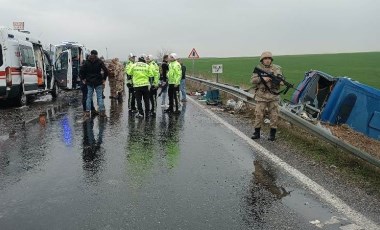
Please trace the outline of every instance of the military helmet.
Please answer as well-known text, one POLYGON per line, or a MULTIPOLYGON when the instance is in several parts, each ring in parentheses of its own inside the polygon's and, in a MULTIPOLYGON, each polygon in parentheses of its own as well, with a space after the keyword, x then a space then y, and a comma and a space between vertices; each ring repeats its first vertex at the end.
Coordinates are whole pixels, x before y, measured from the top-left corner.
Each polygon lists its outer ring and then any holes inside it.
POLYGON ((271 52, 267 51, 266 51, 262 53, 260 58, 260 62, 265 58, 270 58, 273 62, 273 56, 271 52))

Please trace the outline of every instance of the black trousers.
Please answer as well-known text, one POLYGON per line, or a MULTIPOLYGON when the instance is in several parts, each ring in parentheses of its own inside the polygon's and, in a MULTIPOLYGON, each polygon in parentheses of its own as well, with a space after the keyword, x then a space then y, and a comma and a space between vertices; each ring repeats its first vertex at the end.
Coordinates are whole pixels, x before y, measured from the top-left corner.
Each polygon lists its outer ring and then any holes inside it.
POLYGON ((151 107, 150 111, 153 113, 155 113, 157 105, 157 88, 155 87, 151 87, 150 90, 149 98, 151 107))
POLYGON ((128 87, 128 109, 131 110, 136 110, 136 104, 135 91, 133 87, 128 87))
POLYGON ((144 115, 144 111, 142 105, 142 100, 144 100, 145 108, 145 115, 148 115, 149 113, 149 88, 148 86, 145 86, 141 87, 135 87, 135 93, 137 104, 137 108, 140 114, 143 115, 144 115))
MULTIPOLYGON (((87 85, 82 83, 80 89, 81 87, 82 95, 82 101, 83 111, 86 111, 86 104, 87 96, 88 92, 87 85)), ((94 105, 92 100, 91 105, 91 111, 94 111, 95 110, 94 105)))
POLYGON ((177 112, 179 109, 179 86, 175 87, 175 85, 173 84, 169 84, 168 92, 169 100, 169 106, 168 110, 169 110, 173 111, 174 107, 174 103, 175 103, 175 107, 177 112))

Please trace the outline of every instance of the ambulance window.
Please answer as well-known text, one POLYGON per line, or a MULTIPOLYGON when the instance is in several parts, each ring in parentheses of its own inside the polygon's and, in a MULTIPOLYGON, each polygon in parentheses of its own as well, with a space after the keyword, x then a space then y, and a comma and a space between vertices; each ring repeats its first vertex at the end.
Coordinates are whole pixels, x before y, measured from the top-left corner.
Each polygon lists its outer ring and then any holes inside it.
POLYGON ((3 54, 2 47, 0 44, 0 66, 4 65, 3 64, 3 54))
POLYGON ((25 46, 21 45, 20 47, 21 55, 21 62, 22 66, 24 66, 35 67, 36 63, 35 64, 33 49, 30 47, 25 46))
POLYGON ((74 57, 79 58, 79 49, 77 48, 72 48, 71 50, 72 58, 76 58, 74 57))
POLYGON ((61 54, 56 62, 56 70, 68 69, 68 53, 66 52, 62 53, 61 54))

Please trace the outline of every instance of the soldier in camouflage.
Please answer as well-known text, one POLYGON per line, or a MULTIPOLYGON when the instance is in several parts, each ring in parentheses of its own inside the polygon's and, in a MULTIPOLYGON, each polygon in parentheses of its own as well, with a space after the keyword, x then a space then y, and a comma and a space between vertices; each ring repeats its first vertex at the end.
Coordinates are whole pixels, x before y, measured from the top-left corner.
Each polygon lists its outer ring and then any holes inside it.
POLYGON ((108 66, 109 74, 109 76, 110 96, 111 99, 121 99, 124 88, 124 68, 122 64, 120 63, 118 58, 114 58, 108 66))
MULTIPOLYGON (((270 120, 270 134, 268 140, 274 141, 277 129, 278 118, 279 112, 279 103, 280 97, 279 95, 280 85, 272 84, 272 79, 268 76, 260 75, 254 71, 252 78, 250 82, 256 85, 255 101, 256 101, 255 116, 255 120, 254 125, 255 131, 251 139, 260 139, 260 133, 264 118, 266 109, 268 109, 269 116, 270 120)), ((257 67, 276 76, 282 76, 282 71, 280 66, 273 64, 273 57, 271 52, 263 52, 260 58, 260 62, 257 67)))

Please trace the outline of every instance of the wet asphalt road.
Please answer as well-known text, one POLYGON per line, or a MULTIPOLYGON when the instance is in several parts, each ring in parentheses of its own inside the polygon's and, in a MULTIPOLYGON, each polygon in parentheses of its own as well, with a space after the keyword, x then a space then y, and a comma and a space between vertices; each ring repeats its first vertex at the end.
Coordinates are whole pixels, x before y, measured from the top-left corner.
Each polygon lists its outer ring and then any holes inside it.
POLYGON ((319 229, 309 222, 314 220, 327 221, 337 219, 336 223, 323 226, 323 229, 335 229, 351 223, 332 208, 320 201, 287 175, 273 167, 253 151, 248 145, 193 104, 189 103, 183 107, 180 116, 168 116, 159 110, 156 119, 140 120, 129 116, 126 103, 110 102, 107 98, 106 103, 108 119, 95 118, 85 122, 81 122, 82 114, 79 104, 60 111, 53 111, 26 125, 24 129, 8 138, 0 139, 0 229, 319 229))

